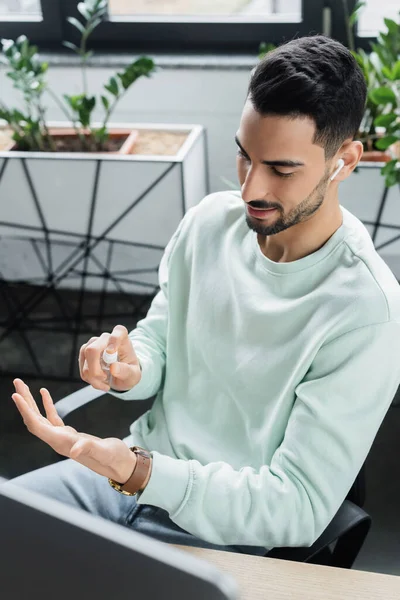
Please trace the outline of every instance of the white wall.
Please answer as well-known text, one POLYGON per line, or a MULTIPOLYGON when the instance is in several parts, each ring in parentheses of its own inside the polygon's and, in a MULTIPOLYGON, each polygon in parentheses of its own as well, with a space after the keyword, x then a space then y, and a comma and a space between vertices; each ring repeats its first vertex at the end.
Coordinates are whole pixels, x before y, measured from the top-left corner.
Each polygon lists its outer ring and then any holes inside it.
MULTIPOLYGON (((226 189, 226 185, 221 182, 220 176, 222 175, 236 182, 234 136, 236 132, 245 98, 250 71, 227 69, 166 69, 159 72, 151 78, 137 81, 120 103, 113 115, 112 121, 130 122, 199 123, 207 128, 209 139, 209 160, 212 191, 226 189)), ((81 92, 81 83, 79 71, 76 67, 58 67, 50 66, 49 71, 49 82, 53 90, 61 97, 63 93, 73 94, 81 92)), ((95 67, 88 70, 89 89, 94 93, 101 94, 102 86, 115 72, 115 68, 101 68, 95 67)), ((0 70, 0 98, 8 105, 15 103, 18 94, 12 88, 10 81, 6 80, 0 70)), ((48 102, 48 119, 53 120, 65 120, 65 116, 49 97, 48 102)), ((103 113, 101 109, 96 111, 95 116, 100 119, 103 113)))
MULTIPOLYGON (((236 147, 233 139, 239 124, 250 74, 250 67, 238 69, 226 68, 170 68, 162 70, 150 79, 139 80, 122 100, 113 115, 113 121, 130 122, 198 123, 205 126, 208 132, 211 192, 228 188, 221 176, 237 184, 235 162, 236 147)), ((378 202, 383 190, 383 180, 376 169, 367 174, 355 174, 341 186, 340 201, 359 217, 373 220, 377 212, 378 202)), ((49 81, 54 91, 60 96, 64 93, 80 93, 80 71, 75 67, 50 66, 49 81)), ((115 72, 115 68, 94 67, 88 70, 89 89, 94 93, 100 93, 103 85, 115 72)), ((386 222, 400 224, 400 196, 398 188, 390 190, 388 201, 390 206, 384 215, 386 222)), ((382 255, 400 280, 400 242, 383 250, 382 255)), ((7 105, 15 103, 16 94, 8 80, 3 88, 4 77, 0 71, 1 97, 7 105)), ((51 120, 63 120, 63 114, 50 98, 47 118, 51 120)), ((395 235, 396 231, 382 230, 381 241, 395 235)), ((99 109, 94 117, 100 119, 102 113, 99 109)))

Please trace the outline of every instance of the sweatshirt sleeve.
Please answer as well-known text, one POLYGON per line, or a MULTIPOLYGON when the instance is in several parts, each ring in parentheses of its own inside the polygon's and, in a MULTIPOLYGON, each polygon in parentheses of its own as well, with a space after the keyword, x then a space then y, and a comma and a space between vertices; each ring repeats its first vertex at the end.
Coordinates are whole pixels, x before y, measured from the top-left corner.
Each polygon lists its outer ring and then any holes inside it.
POLYGON ((376 435, 400 382, 400 324, 393 321, 361 327, 348 332, 321 347, 305 377, 297 387, 294 405, 281 443, 269 463, 257 469, 245 465, 237 471, 224 461, 202 465, 196 460, 183 461, 153 452, 153 470, 148 485, 139 498, 139 503, 150 504, 166 509, 176 524, 197 537, 216 544, 240 544, 271 547, 312 545, 332 520, 348 493, 367 456, 376 435))
POLYGON ((166 359, 166 338, 168 322, 168 279, 169 263, 178 239, 183 229, 193 216, 196 207, 189 209, 166 247, 158 269, 159 286, 160 290, 154 298, 145 318, 138 322, 136 327, 129 335, 140 363, 142 371, 141 381, 133 388, 125 392, 110 390, 110 394, 125 400, 143 400, 154 396, 159 390, 163 381, 166 359))

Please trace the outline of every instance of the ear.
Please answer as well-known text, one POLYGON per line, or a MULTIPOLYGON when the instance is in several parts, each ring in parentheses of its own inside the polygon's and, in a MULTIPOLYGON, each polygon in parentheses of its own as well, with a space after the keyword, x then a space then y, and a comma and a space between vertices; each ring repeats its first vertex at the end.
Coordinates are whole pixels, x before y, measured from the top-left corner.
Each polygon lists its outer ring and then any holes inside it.
POLYGON ((340 158, 344 161, 344 166, 340 171, 335 178, 336 182, 342 181, 349 177, 356 167, 362 157, 363 151, 363 147, 362 143, 358 141, 348 140, 342 146, 338 152, 336 156, 336 162, 333 163, 336 164, 340 158))
POLYGON ((336 170, 333 173, 330 178, 330 181, 333 181, 337 176, 343 168, 345 164, 344 160, 341 157, 338 161, 336 170))

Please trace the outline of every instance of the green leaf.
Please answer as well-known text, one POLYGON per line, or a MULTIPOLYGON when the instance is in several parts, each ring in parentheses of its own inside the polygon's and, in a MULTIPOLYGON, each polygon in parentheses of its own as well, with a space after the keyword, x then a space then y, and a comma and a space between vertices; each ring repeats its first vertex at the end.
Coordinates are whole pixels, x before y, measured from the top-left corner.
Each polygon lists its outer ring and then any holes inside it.
POLYGON ((94 134, 95 138, 100 145, 104 143, 108 138, 109 136, 106 127, 102 127, 94 131, 94 134))
POLYGON ((64 41, 62 42, 63 46, 64 46, 72 50, 78 54, 80 53, 80 49, 76 45, 71 42, 67 41, 64 41))
POLYGON ((89 20, 90 18, 90 13, 84 2, 79 2, 77 6, 77 8, 80 13, 85 19, 89 20))
POLYGON ((392 70, 393 81, 394 80, 400 80, 400 60, 399 60, 393 65, 392 70))
POLYGON ((96 104, 96 97, 94 96, 92 97, 86 97, 83 99, 83 103, 86 109, 90 112, 93 110, 96 104))
POLYGON ((109 101, 107 97, 103 95, 102 94, 101 99, 102 103, 106 111, 109 107, 109 101))
POLYGON ((262 42, 259 46, 258 53, 258 58, 261 60, 266 54, 275 49, 275 45, 274 44, 262 42))
POLYGON ((14 49, 14 41, 10 39, 2 38, 1 41, 3 54, 8 58, 12 56, 14 49))
POLYGON ((385 176, 385 183, 388 188, 400 182, 400 170, 397 165, 399 164, 396 158, 387 163, 381 170, 381 174, 385 176))
POLYGON ((78 111, 79 119, 83 127, 87 127, 90 125, 91 115, 96 103, 96 97, 89 97, 81 95, 78 102, 78 111))
POLYGON ((82 103, 82 100, 85 96, 82 94, 70 96, 71 95, 64 94, 63 96, 65 100, 74 111, 79 111, 80 108, 82 103))
POLYGON ((387 187, 391 187, 395 185, 399 182, 399 178, 396 173, 393 173, 386 177, 386 181, 385 182, 387 187))
POLYGON ((67 21, 79 30, 82 34, 85 33, 85 28, 83 24, 77 19, 74 17, 67 17, 67 21))
POLYGON ((382 72, 385 77, 391 81, 393 80, 393 76, 392 71, 389 67, 385 66, 382 67, 382 72))
POLYGON ((117 97, 119 94, 119 87, 117 81, 115 77, 111 77, 108 84, 103 86, 105 87, 104 88, 112 94, 117 97))
POLYGON ((367 2, 363 1, 357 1, 353 11, 349 17, 348 21, 350 26, 352 27, 358 19, 359 17, 359 13, 362 8, 366 6, 367 2))
POLYGON ((380 115, 374 120, 374 125, 377 127, 385 127, 385 128, 389 127, 391 123, 392 123, 397 119, 397 115, 394 113, 388 113, 390 114, 380 115))
POLYGON ((378 149, 384 151, 388 149, 391 145, 400 140, 399 139, 398 137, 394 135, 390 135, 379 139, 375 144, 378 149))
POLYGON ((390 103, 396 106, 396 97, 394 93, 390 88, 384 87, 380 87, 370 91, 369 96, 375 104, 386 104, 390 103))
POLYGON ((149 76, 150 73, 156 69, 156 66, 154 62, 151 58, 144 56, 142 56, 133 63, 133 65, 136 69, 140 70, 142 75, 149 76))
POLYGON ((388 31, 390 34, 395 36, 398 35, 399 29, 399 27, 396 22, 390 19, 386 18, 385 17, 384 22, 388 29, 388 31))
POLYGON ((381 173, 384 175, 386 175, 392 172, 396 169, 397 160, 391 160, 381 169, 381 173))
POLYGON ((21 112, 19 110, 15 109, 12 113, 12 117, 15 122, 25 121, 26 120, 26 116, 21 112))
POLYGON ((155 70, 155 64, 153 60, 147 57, 141 57, 129 65, 123 72, 117 73, 117 75, 121 81, 124 90, 128 89, 136 80, 142 76, 149 77, 151 73, 155 70))
MULTIPOLYGON (((28 54, 29 48, 29 42, 26 36, 22 35, 17 38, 16 43, 16 44, 19 48, 21 53, 24 57, 28 54)), ((29 54, 28 57, 29 59, 29 54)))

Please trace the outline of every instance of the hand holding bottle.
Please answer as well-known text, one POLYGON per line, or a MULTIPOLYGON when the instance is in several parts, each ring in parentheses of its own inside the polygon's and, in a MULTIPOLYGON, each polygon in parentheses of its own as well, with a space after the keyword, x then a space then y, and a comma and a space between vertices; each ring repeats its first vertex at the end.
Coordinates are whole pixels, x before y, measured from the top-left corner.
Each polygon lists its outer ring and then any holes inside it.
POLYGON ((83 380, 97 389, 109 391, 110 387, 118 391, 126 391, 138 384, 141 378, 141 371, 140 364, 133 347, 132 342, 128 335, 128 331, 123 325, 117 325, 111 333, 102 333, 100 337, 93 337, 80 348, 79 359, 80 375, 83 380))

